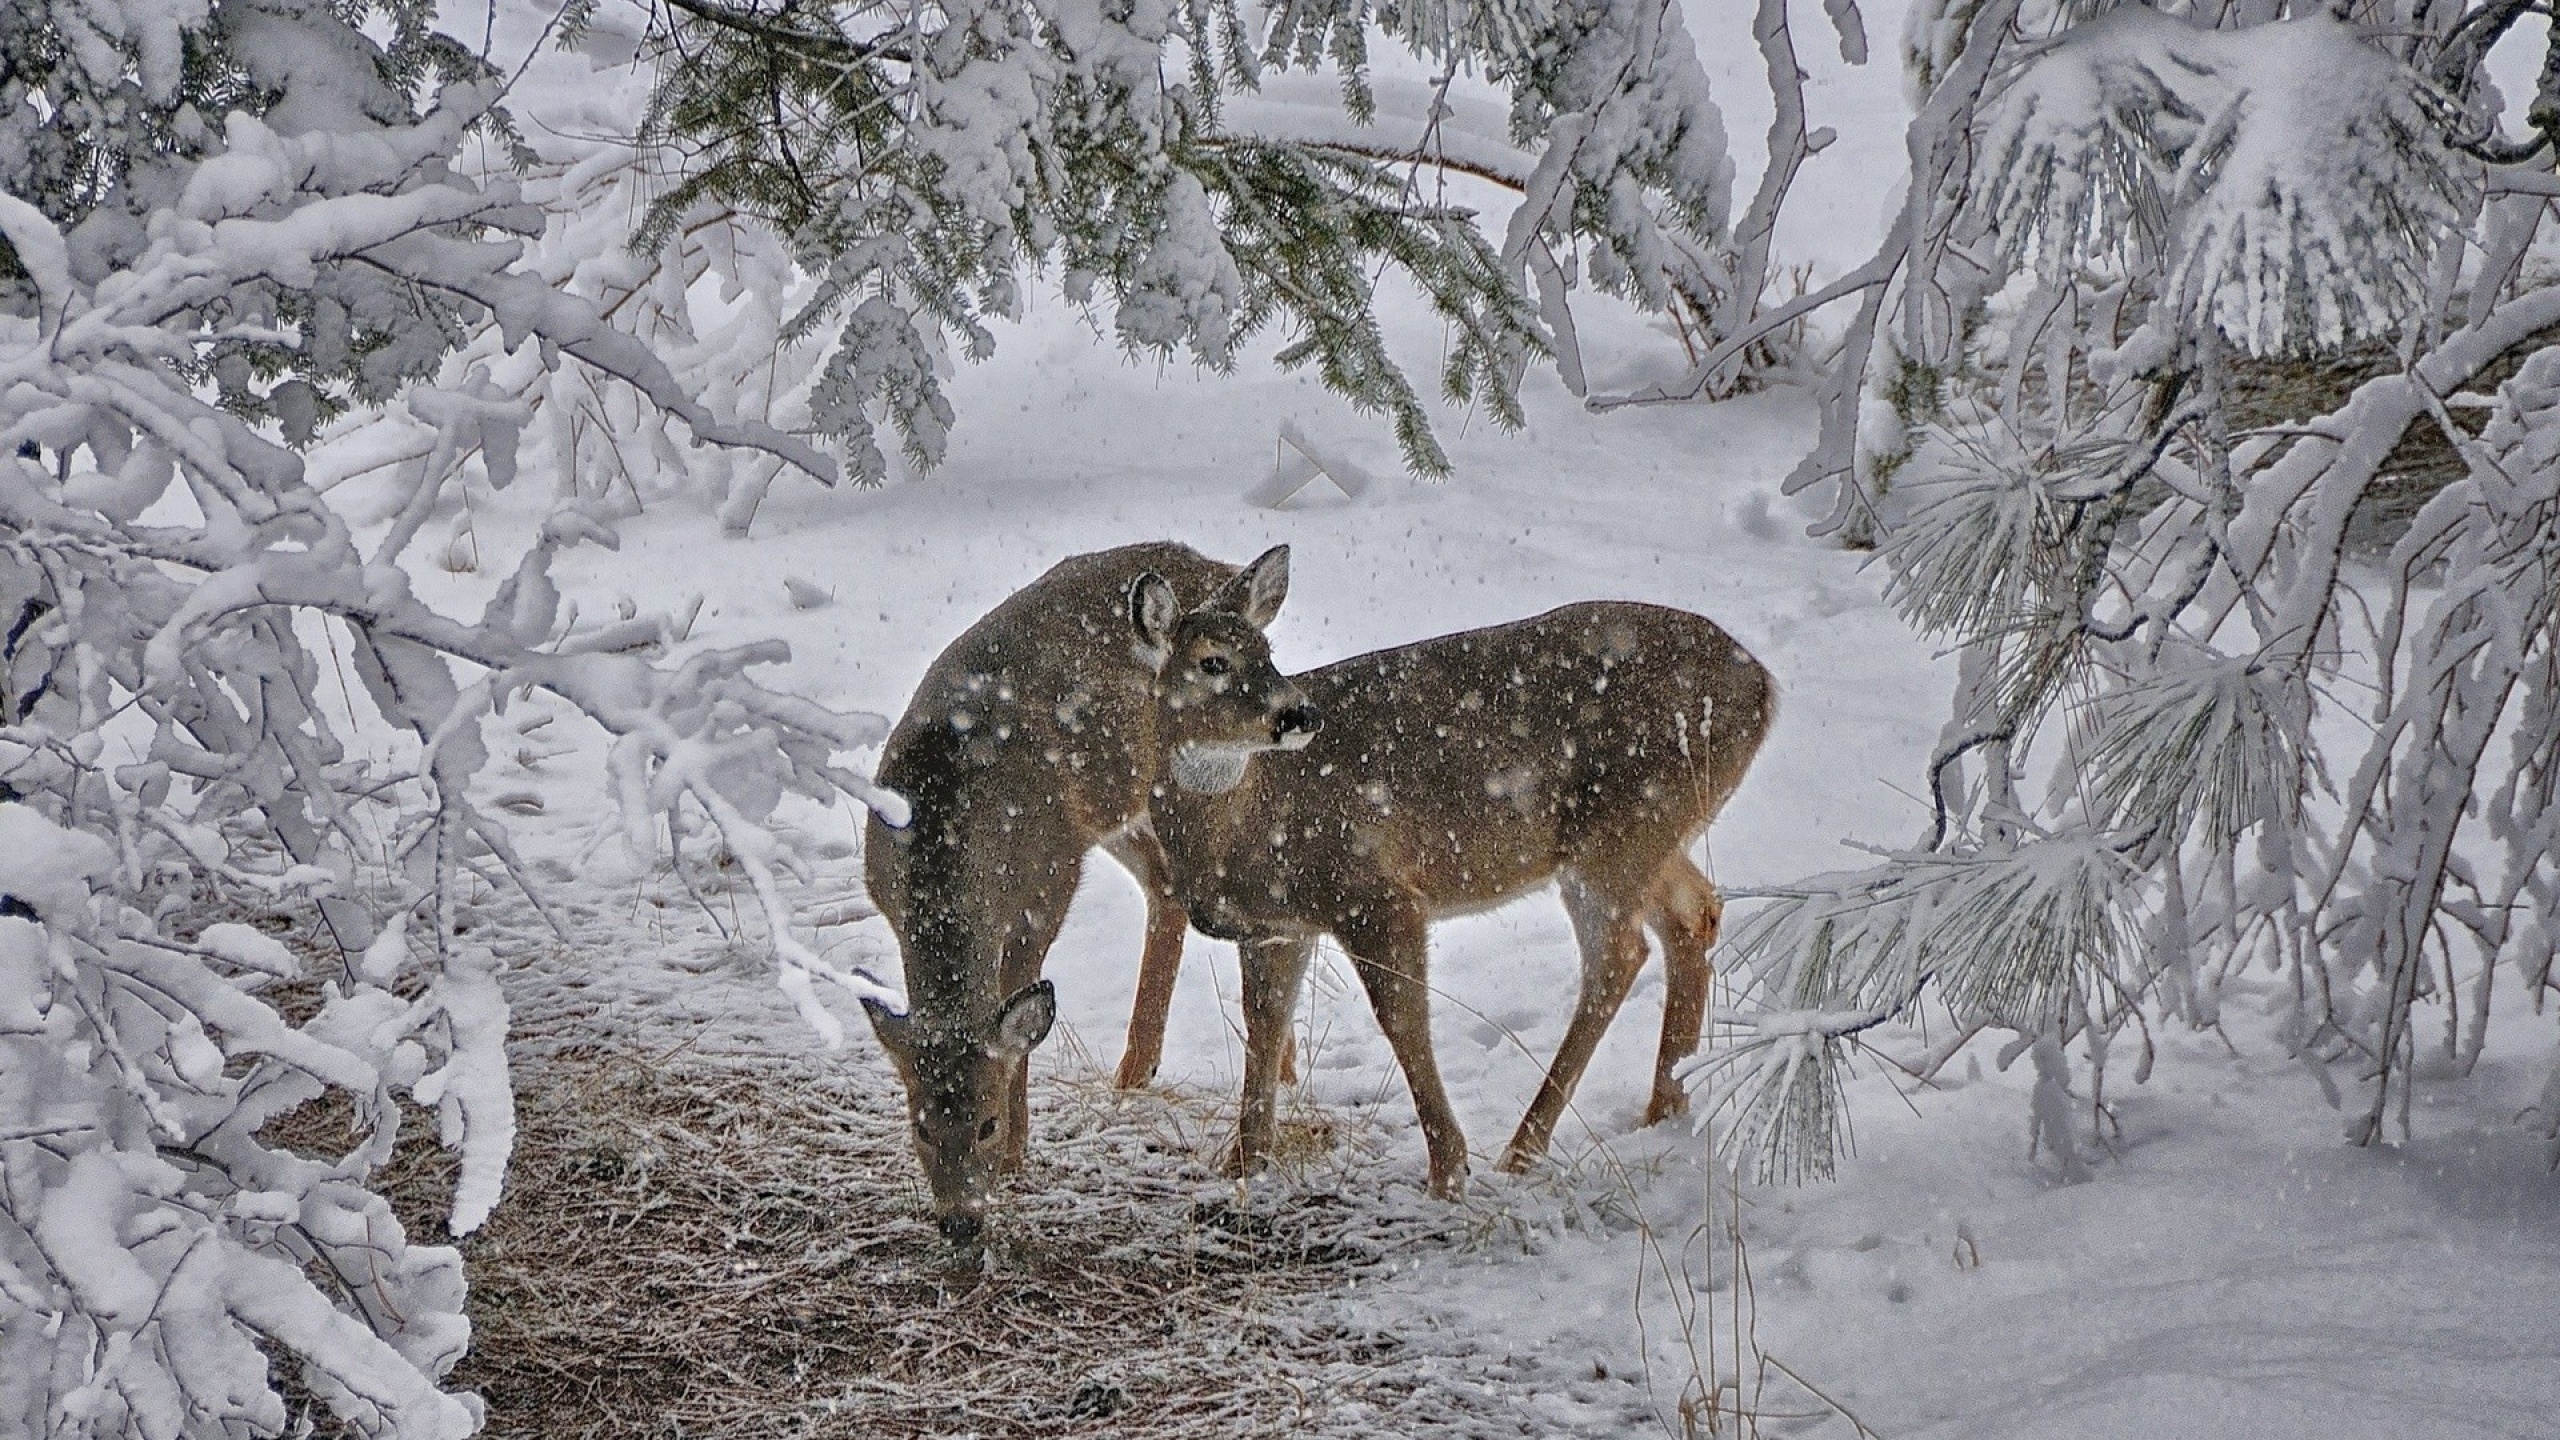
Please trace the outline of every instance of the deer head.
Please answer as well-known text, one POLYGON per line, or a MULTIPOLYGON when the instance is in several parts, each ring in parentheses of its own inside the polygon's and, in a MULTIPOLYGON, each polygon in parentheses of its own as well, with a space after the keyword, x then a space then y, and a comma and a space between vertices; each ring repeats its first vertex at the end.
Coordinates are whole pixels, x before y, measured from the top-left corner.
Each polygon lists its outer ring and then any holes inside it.
POLYGON ((929 1185, 938 1227, 955 1243, 975 1239, 1006 1156, 1006 1124, 1012 1078, 1019 1064, 1050 1030, 1057 1012, 1053 986, 1046 979, 1022 988, 980 1020, 952 1028, 930 1027, 866 997, 863 1003, 878 1038, 903 1080, 909 1104, 911 1139, 929 1185))
POLYGON ((1154 670, 1160 739, 1173 783, 1194 792, 1223 793, 1239 785, 1252 756, 1263 750, 1301 748, 1311 740, 1322 720, 1302 690, 1275 667, 1265 631, 1287 595, 1288 547, 1277 545, 1240 571, 1198 608, 1182 614, 1172 587, 1153 573, 1139 575, 1130 588, 1129 613, 1138 655, 1154 670))

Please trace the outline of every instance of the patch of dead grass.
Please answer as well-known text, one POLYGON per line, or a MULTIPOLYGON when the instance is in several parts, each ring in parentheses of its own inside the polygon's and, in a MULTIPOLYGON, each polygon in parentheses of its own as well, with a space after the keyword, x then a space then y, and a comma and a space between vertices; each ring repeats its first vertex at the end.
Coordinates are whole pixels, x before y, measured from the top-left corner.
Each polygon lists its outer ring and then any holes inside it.
MULTIPOLYGON (((1035 1155, 976 1257, 954 1253, 931 1227, 889 1078, 694 1058, 662 1060, 570 1050, 518 1066, 519 1139, 504 1201, 482 1231, 464 1241, 475 1342, 449 1383, 483 1394, 495 1436, 1186 1436, 1512 1433, 1480 1396, 1429 1385, 1393 1336, 1346 1326, 1325 1300, 1389 1257, 1452 1240, 1450 1214, 1314 1154, 1334 1137, 1309 1134, 1294 1178, 1247 1196, 1206 1168, 1225 1137, 1207 1096, 1114 1094, 1097 1083, 1038 1083, 1035 1155)), ((439 1233, 452 1163, 430 1143, 410 1142, 384 1179, 404 1220, 421 1239, 439 1233)))

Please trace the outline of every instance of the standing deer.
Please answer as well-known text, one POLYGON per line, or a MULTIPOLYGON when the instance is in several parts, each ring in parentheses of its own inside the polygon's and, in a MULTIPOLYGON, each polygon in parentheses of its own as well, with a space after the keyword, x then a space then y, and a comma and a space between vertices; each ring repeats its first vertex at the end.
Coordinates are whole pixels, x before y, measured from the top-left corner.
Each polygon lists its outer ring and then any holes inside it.
POLYGON ((877 779, 909 799, 913 816, 903 829, 869 821, 865 857, 867 889, 895 932, 903 954, 910 1009, 902 1016, 867 998, 864 1006, 907 1091, 914 1142, 943 1231, 960 1241, 976 1234, 997 1172, 1019 1167, 1028 1135, 1027 1056, 1055 1021, 1055 993, 1039 972, 1075 892, 1087 851, 1100 844, 1136 876, 1147 898, 1146 940, 1120 1085, 1144 1085, 1156 1068, 1186 925, 1145 813, 1158 755, 1150 673, 1127 632, 1126 595, 1142 573, 1163 593, 1203 602, 1239 572, 1174 543, 1148 543, 1065 559, 975 623, 936 659, 883 749, 877 779))
POLYGON ((1142 575, 1130 591, 1130 622, 1153 664, 1164 775, 1150 806, 1178 900, 1203 932, 1239 943, 1244 972, 1245 1087, 1234 1164, 1247 1171, 1271 1145, 1278 1061, 1316 935, 1332 934, 1349 955, 1410 1086, 1426 1142, 1434 1192, 1454 1196, 1468 1170, 1465 1142, 1436 1067, 1430 1033, 1426 930, 1434 919, 1491 907, 1552 879, 1559 881, 1582 953, 1581 998, 1543 1083, 1508 1146, 1503 1167, 1518 1170, 1543 1153, 1585 1067, 1642 966, 1648 924, 1661 941, 1667 974, 1664 1026, 1646 1123, 1686 1110, 1674 1067, 1698 1046, 1722 900, 1685 852, 1738 785, 1774 718, 1774 683, 1761 665, 1712 621, 1678 610, 1617 601, 1573 604, 1530 619, 1345 660, 1289 680, 1275 670, 1263 632, 1286 594, 1286 556, 1265 556, 1204 605, 1185 612, 1174 585, 1142 575))

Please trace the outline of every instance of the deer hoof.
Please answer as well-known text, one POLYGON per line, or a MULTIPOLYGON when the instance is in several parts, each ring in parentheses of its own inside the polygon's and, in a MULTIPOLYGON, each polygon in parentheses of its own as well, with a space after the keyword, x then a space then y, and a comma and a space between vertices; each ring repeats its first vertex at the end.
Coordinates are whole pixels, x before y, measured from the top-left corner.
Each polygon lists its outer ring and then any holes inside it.
POLYGON ((1645 1112, 1644 1125, 1649 1126, 1689 1113, 1689 1102, 1685 1090, 1671 1087, 1654 1093, 1645 1112))
POLYGON ((1146 1089, 1151 1083, 1155 1074, 1155 1066, 1150 1064, 1142 1068, 1129 1058, 1124 1058, 1115 1074, 1114 1082, 1115 1088, 1124 1091, 1146 1089))

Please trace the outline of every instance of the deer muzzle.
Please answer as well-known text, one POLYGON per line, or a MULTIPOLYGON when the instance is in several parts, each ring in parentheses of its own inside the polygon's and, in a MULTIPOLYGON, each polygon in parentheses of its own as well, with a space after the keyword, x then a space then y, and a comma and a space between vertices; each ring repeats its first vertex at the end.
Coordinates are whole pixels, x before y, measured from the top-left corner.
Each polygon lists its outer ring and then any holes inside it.
POLYGON ((1280 748, 1292 750, 1303 748, 1310 743, 1322 724, 1321 711, 1311 702, 1301 699, 1278 710, 1274 715, 1272 733, 1274 743, 1280 748))

